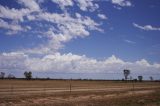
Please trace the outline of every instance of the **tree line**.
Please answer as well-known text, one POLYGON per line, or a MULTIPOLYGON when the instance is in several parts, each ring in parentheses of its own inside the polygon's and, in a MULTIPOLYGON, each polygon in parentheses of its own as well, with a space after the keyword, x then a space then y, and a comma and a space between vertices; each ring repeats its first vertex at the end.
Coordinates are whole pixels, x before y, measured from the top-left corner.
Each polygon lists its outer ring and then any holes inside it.
MULTIPOLYGON (((131 75, 129 79, 128 76, 130 75, 131 71, 127 69, 125 69, 123 70, 124 78, 126 78, 121 80, 130 80, 137 81, 138 78, 139 83, 140 82, 144 81, 143 80, 143 76, 141 75, 137 77, 137 79, 132 79, 131 75)), ((151 76, 148 78, 152 81, 153 81, 153 77, 151 76)))
MULTIPOLYGON (((10 74, 6 75, 5 72, 0 72, 0 79, 6 79, 4 78, 11 79, 15 79, 16 77, 12 74, 10 74)), ((25 71, 24 74, 25 78, 28 80, 32 79, 32 72, 30 70, 29 72, 25 71)))
MULTIPOLYGON (((125 78, 121 80, 123 81, 126 80, 124 81, 130 80, 142 82, 143 80, 143 76, 141 75, 137 76, 137 78, 136 79, 132 79, 131 75, 129 79, 128 76, 130 75, 131 71, 127 69, 124 69, 123 71, 124 77, 125 78)), ((5 72, 0 72, 0 79, 5 79, 6 78, 11 79, 15 79, 16 77, 12 74, 10 74, 6 75, 5 72)), ((32 79, 32 72, 30 71, 25 71, 24 74, 25 79, 30 80, 32 79)), ((151 76, 148 78, 152 81, 153 81, 153 77, 151 76)), ((48 77, 48 79, 49 79, 49 78, 48 77)))

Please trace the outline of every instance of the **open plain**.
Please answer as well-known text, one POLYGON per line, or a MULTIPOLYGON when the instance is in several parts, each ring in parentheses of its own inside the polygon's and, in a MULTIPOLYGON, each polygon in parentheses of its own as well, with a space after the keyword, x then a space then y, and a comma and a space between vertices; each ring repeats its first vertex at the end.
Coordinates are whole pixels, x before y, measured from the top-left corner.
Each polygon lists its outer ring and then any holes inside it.
POLYGON ((160 106, 160 82, 141 82, 109 81, 98 81, 78 80, 0 80, 0 106, 54 106, 160 106))

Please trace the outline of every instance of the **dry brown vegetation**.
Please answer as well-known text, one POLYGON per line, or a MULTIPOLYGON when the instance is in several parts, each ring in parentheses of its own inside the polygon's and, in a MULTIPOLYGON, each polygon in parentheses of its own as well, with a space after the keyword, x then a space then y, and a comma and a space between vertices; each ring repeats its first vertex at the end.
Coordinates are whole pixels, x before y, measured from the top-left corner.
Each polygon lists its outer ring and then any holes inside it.
POLYGON ((160 106, 160 83, 158 82, 138 82, 134 83, 132 82, 110 81, 84 81, 76 80, 78 81, 72 80, 29 80, 31 81, 23 80, 0 80, 0 106, 38 106, 91 106, 160 106), (70 84, 71 86, 71 93, 70 90, 70 84))

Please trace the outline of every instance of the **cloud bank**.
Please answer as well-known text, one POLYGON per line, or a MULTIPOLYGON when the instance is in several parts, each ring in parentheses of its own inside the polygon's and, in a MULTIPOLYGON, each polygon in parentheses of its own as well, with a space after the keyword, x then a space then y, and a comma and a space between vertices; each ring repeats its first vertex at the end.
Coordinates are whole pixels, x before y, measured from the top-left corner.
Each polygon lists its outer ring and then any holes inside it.
POLYGON ((138 60, 134 62, 130 62, 122 60, 123 59, 118 58, 114 55, 103 60, 99 60, 91 58, 89 58, 84 55, 76 55, 71 53, 65 54, 56 53, 54 54, 49 54, 42 57, 30 57, 30 56, 23 53, 17 52, 12 52, 10 53, 4 53, 0 55, 0 60, 4 60, 2 61, 0 61, 0 65, 1 69, 5 69, 10 70, 10 71, 15 69, 21 71, 25 71, 29 70, 33 72, 48 72, 57 73, 55 72, 62 73, 108 73, 122 73, 123 69, 125 69, 126 68, 131 70, 131 73, 137 73, 141 74, 148 73, 159 73, 160 65, 160 64, 157 63, 151 64, 146 60, 144 59, 138 60))

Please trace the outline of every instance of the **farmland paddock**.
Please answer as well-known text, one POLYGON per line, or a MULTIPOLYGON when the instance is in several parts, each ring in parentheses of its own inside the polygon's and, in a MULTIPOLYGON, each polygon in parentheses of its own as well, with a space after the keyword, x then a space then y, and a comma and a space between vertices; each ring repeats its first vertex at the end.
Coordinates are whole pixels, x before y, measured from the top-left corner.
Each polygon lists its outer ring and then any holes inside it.
MULTIPOLYGON (((40 103, 45 105, 54 104, 60 105, 59 104, 63 105, 67 104, 70 105, 74 105, 78 103, 83 105, 83 102, 95 103, 95 104, 100 102, 101 101, 103 102, 102 106, 106 104, 105 100, 112 99, 117 100, 117 101, 127 97, 131 98, 135 98, 136 96, 141 97, 145 96, 146 95, 151 95, 159 91, 160 87, 160 83, 158 82, 151 82, 147 81, 139 82, 131 82, 117 81, 91 80, 0 80, 0 106, 11 105, 27 105, 28 103, 31 105, 39 104, 40 103), (74 103, 75 100, 75 104, 74 103)), ((139 102, 143 102, 143 99, 142 101, 139 102)))

